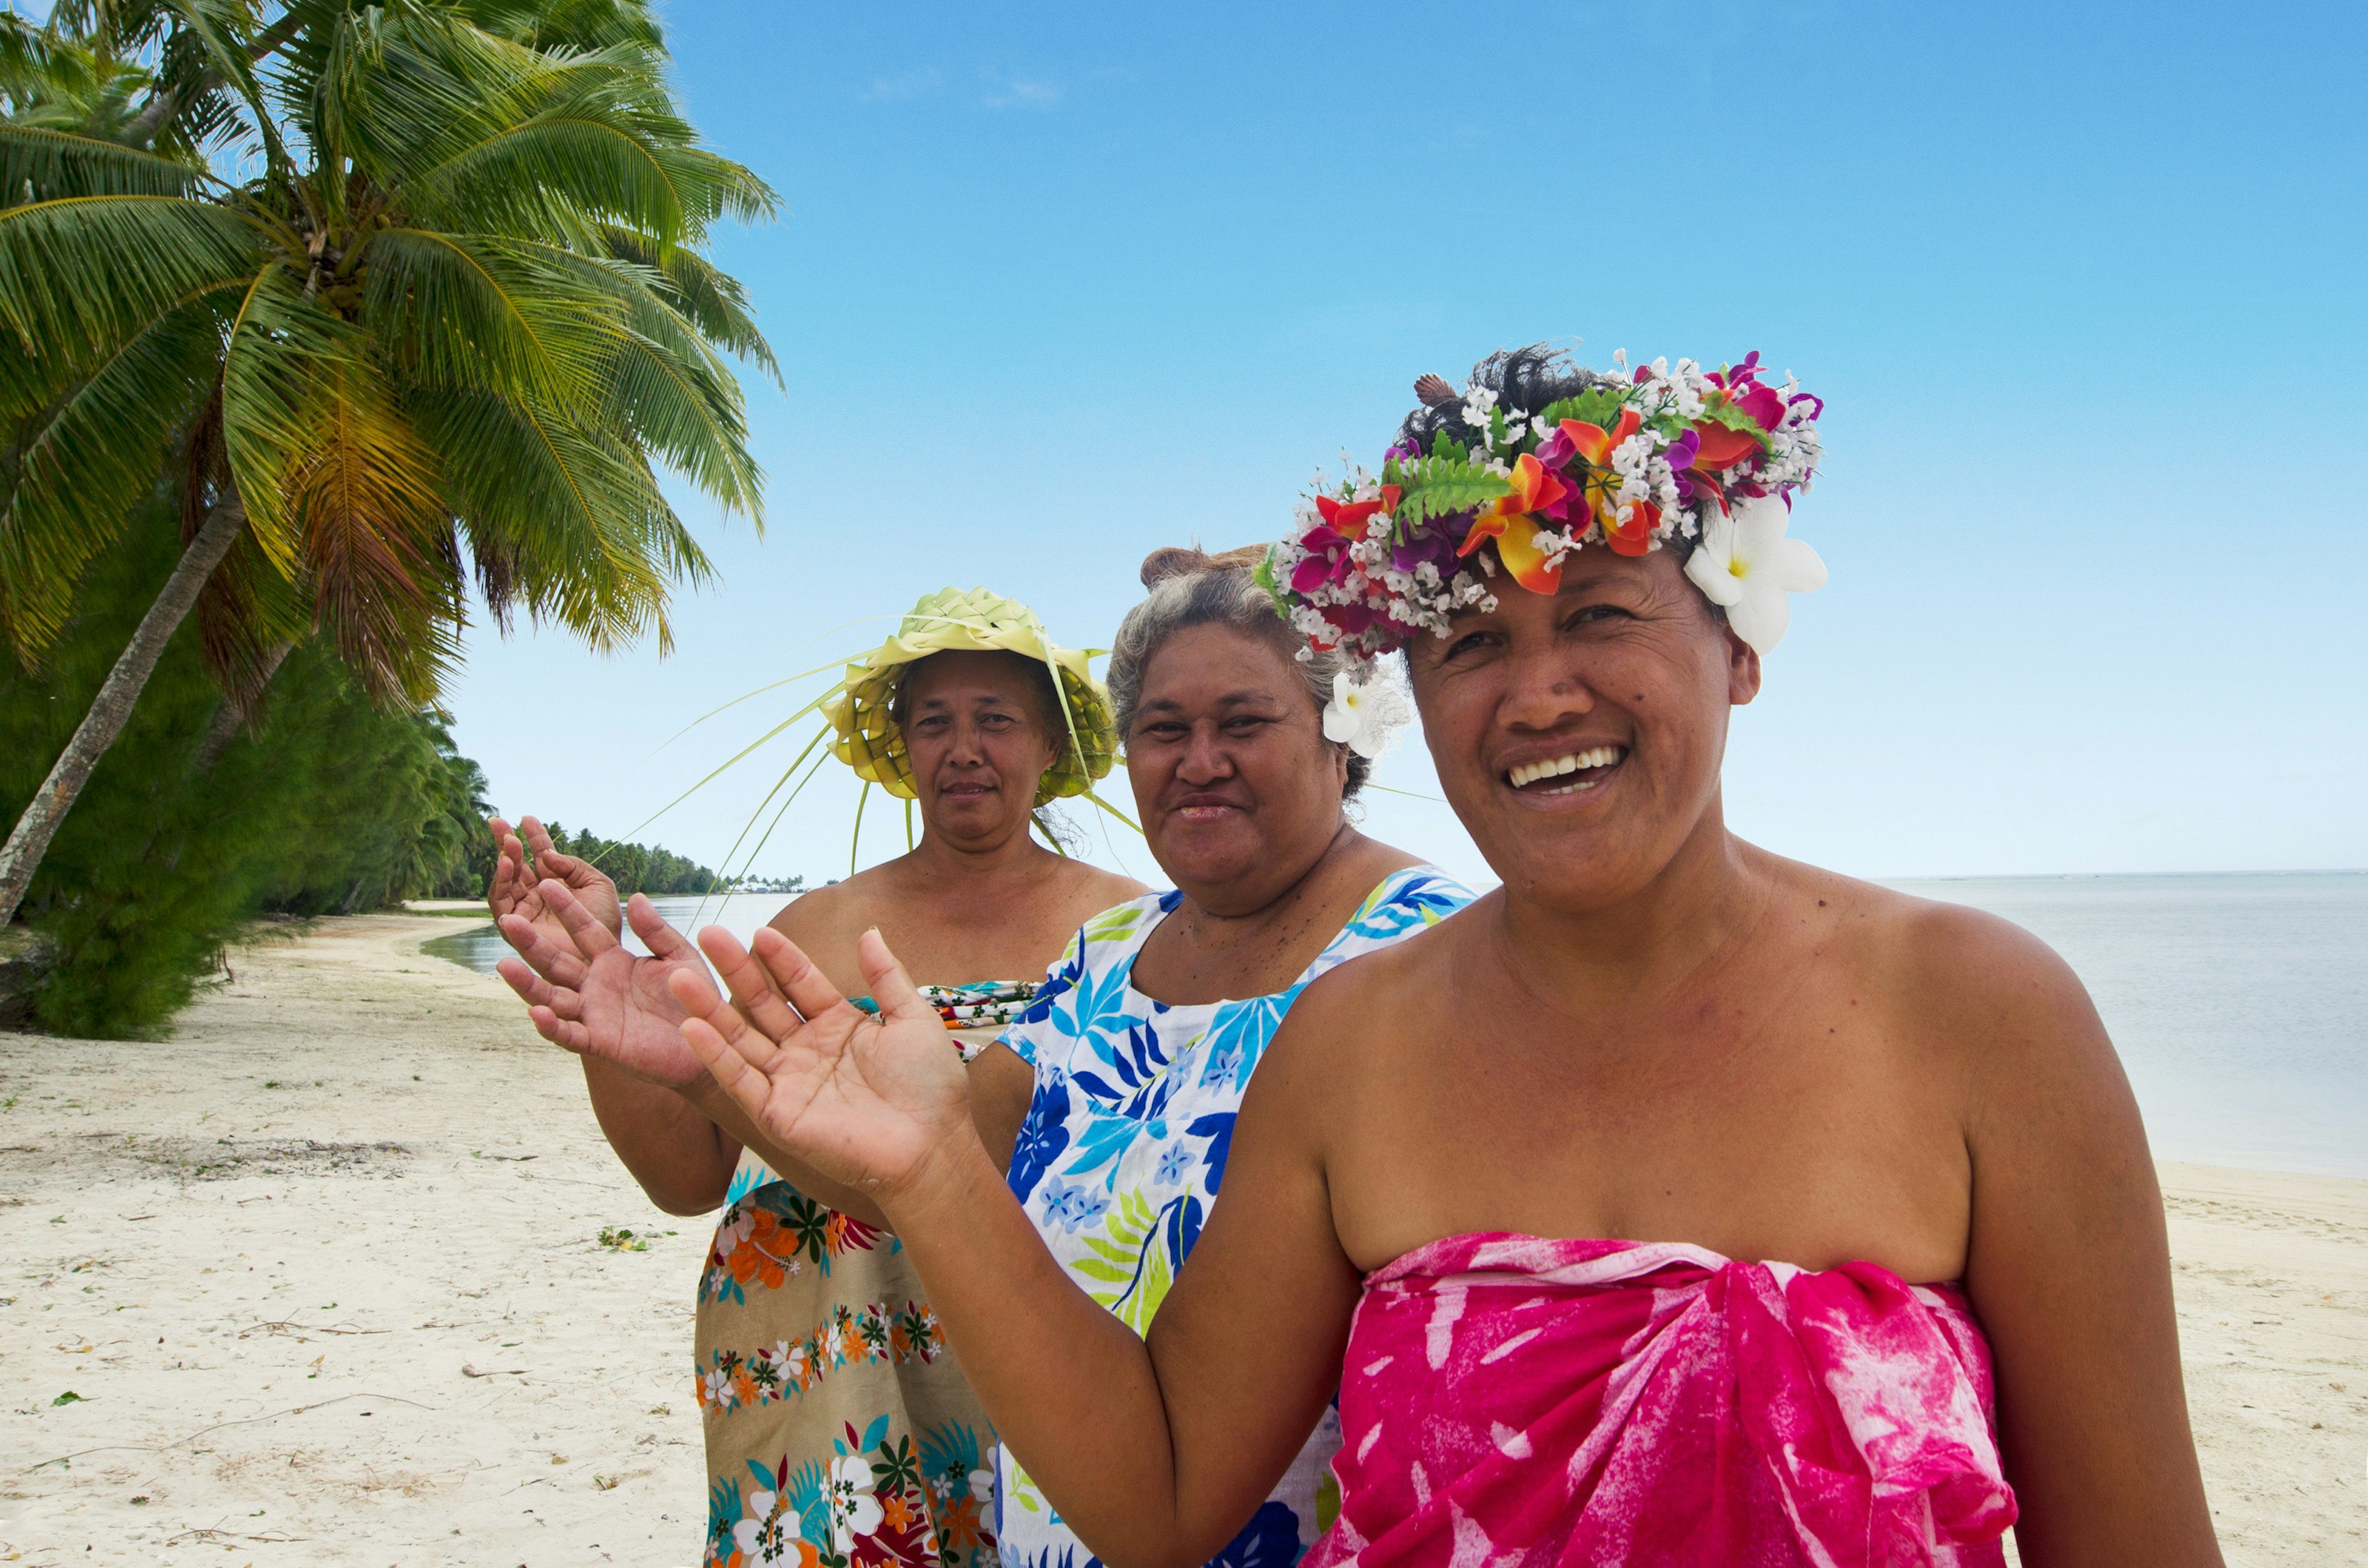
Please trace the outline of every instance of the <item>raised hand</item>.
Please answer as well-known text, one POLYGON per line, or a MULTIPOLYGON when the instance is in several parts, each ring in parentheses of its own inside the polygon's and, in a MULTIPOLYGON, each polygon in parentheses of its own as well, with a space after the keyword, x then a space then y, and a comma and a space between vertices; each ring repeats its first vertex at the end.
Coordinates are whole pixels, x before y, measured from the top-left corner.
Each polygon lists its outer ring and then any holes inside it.
POLYGON ((620 930, 619 896, 613 881, 581 858, 559 852, 543 824, 531 814, 522 818, 518 832, 497 815, 487 821, 498 846, 497 863, 488 893, 488 903, 497 923, 506 915, 517 914, 556 940, 565 940, 564 926, 539 892, 541 881, 557 880, 612 934, 620 930), (529 871, 526 853, 532 848, 535 869, 529 871))
POLYGON ((825 1176, 889 1203, 908 1188, 951 1140, 976 1137, 971 1119, 968 1079, 937 1012, 924 1001, 875 929, 859 938, 857 958, 882 1013, 876 1017, 852 1006, 792 942, 768 927, 756 934, 753 953, 718 926, 700 933, 700 944, 732 992, 727 1003, 703 973, 684 966, 668 974, 668 986, 687 1015, 680 1036, 757 1126, 825 1176))
POLYGON ((499 917, 502 935, 521 957, 500 960, 496 971, 527 1002, 537 1032, 562 1048, 610 1063, 634 1077, 674 1090, 699 1081, 705 1069, 678 1032, 685 1015, 667 987, 668 976, 682 970, 705 976, 698 953, 656 912, 646 897, 636 893, 626 907, 633 928, 654 956, 637 958, 623 948, 617 936, 562 882, 547 879, 533 889, 538 909, 548 913, 548 922, 531 920, 515 910, 499 917))

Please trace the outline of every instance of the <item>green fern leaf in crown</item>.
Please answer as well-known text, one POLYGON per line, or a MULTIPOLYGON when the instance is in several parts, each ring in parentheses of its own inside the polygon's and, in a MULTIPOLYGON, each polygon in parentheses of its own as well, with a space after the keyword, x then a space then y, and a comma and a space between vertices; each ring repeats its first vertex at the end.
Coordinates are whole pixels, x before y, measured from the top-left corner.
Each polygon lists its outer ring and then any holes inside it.
POLYGON ((1621 391, 1604 387, 1591 387, 1578 396, 1555 402, 1542 411, 1538 416, 1550 429, 1565 419, 1594 425, 1600 428, 1609 429, 1617 423, 1625 397, 1621 391))
POLYGON ((1399 528, 1409 528, 1432 517, 1477 509, 1510 493, 1510 482, 1461 457, 1433 456, 1397 465, 1402 495, 1394 517, 1399 528))

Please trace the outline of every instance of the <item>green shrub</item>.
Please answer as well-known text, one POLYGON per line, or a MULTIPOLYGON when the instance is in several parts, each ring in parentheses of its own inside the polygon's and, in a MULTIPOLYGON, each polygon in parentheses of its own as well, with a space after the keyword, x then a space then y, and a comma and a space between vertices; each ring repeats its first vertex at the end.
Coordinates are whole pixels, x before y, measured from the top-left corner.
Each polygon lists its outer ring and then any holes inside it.
MULTIPOLYGON (((200 756, 221 699, 201 667, 195 617, 177 631, 127 724, 52 840, 21 912, 32 938, 10 971, 17 1009, 53 1032, 111 1038, 152 1038, 223 962, 223 954, 261 915, 354 913, 434 892, 470 897, 482 893, 494 850, 483 824, 484 779, 476 764, 458 755, 438 715, 378 710, 325 650, 308 642, 292 651, 271 685, 256 733, 241 732, 207 768, 200 756)), ((37 670, 0 658, 0 812, 12 824, 66 741, 169 570, 179 548, 176 514, 160 496, 83 579, 74 624, 37 670)))

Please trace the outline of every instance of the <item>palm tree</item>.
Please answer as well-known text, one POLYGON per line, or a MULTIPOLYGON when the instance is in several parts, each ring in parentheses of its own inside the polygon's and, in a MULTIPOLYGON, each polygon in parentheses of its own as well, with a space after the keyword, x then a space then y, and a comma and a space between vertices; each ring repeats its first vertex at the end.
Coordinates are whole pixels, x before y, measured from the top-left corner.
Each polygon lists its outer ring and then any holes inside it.
POLYGON ((317 631, 386 702, 426 702, 450 665, 472 585, 505 629, 518 608, 607 650, 653 633, 665 652, 671 587, 710 575, 708 558, 661 492, 655 463, 761 527, 760 483, 727 352, 779 375, 738 285, 700 254, 714 222, 769 217, 776 198, 752 172, 700 145, 666 85, 666 51, 643 0, 296 0, 267 24, 250 0, 62 0, 45 26, 0 20, 0 639, 29 663, 63 627, 78 574, 165 474, 181 489, 186 551, 0 856, 0 925, 13 915, 54 828, 121 725, 172 632, 199 603, 207 652, 233 704, 244 708, 290 641, 317 631))

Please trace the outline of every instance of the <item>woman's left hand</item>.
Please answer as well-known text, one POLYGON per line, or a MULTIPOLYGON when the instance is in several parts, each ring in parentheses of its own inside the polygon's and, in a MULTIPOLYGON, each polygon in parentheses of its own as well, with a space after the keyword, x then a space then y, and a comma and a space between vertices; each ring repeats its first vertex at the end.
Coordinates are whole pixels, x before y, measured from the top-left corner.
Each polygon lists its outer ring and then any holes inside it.
POLYGON ((756 1126, 824 1176, 892 1206, 923 1181, 939 1154, 963 1139, 974 1140, 966 1073, 937 1012, 924 1001, 877 931, 866 931, 858 942, 858 961, 882 1011, 876 1017, 852 1006, 793 943, 769 927, 756 933, 752 951, 718 926, 700 932, 699 943, 732 991, 727 1003, 702 974, 686 967, 667 977, 674 997, 688 1012, 681 1037, 756 1126))

